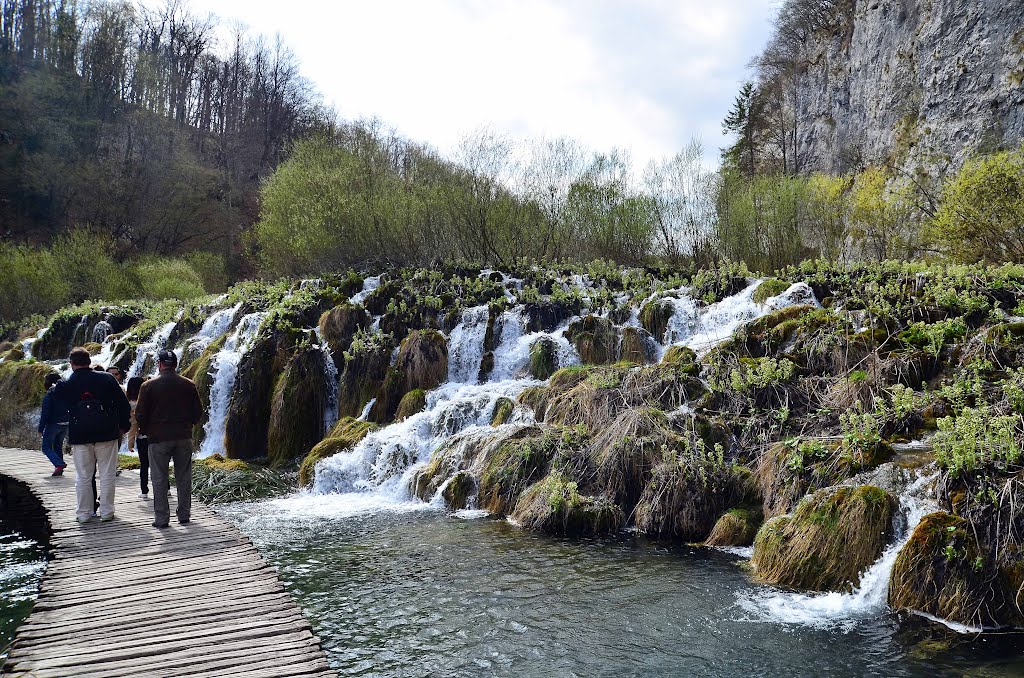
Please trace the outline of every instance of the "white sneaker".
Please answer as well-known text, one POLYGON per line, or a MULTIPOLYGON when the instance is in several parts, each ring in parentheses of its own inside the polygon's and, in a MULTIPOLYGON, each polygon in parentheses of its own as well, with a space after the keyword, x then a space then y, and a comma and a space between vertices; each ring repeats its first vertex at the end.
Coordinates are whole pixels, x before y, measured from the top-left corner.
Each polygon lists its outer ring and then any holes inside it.
POLYGON ((148 500, 149 498, 148 493, 140 492, 138 495, 138 497, 144 500, 148 500))

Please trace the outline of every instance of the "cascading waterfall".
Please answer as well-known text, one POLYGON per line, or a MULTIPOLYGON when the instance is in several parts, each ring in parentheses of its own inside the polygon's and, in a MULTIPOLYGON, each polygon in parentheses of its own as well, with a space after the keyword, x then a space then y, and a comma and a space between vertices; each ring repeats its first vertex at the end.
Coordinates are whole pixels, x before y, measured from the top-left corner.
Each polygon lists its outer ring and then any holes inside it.
POLYGON ((101 319, 93 328, 91 341, 95 343, 103 344, 112 333, 113 329, 109 322, 101 319))
POLYGON ((216 311, 205 320, 199 332, 186 342, 182 352, 194 358, 199 356, 211 343, 229 330, 233 323, 236 315, 242 306, 241 302, 233 306, 216 311))
POLYGON ((402 421, 371 433, 351 450, 331 457, 318 464, 313 491, 318 494, 330 494, 373 491, 385 504, 409 500, 409 483, 417 466, 428 460, 430 455, 452 436, 473 427, 490 427, 490 416, 499 397, 515 398, 526 387, 540 382, 528 380, 518 380, 483 384, 448 383, 428 394, 425 410, 402 421))
POLYGON ((235 330, 227 339, 224 346, 217 354, 211 366, 214 377, 210 392, 209 418, 204 427, 204 437, 199 453, 199 457, 207 457, 223 451, 228 410, 239 363, 247 351, 263 320, 267 314, 263 311, 244 315, 235 330))
POLYGON ((687 287, 679 290, 680 296, 665 298, 675 309, 668 322, 665 345, 684 345, 702 353, 732 336, 735 331, 745 324, 772 311, 798 304, 818 305, 812 290, 804 283, 796 283, 780 294, 769 298, 762 305, 753 301, 753 294, 762 281, 755 281, 737 294, 702 308, 689 294, 687 287))
POLYGON ((852 630, 861 619, 878 615, 886 609, 890 576, 899 552, 907 542, 924 516, 939 509, 932 495, 937 474, 920 475, 900 494, 901 516, 904 525, 899 535, 861 576, 859 586, 851 593, 832 592, 819 594, 789 592, 775 589, 742 592, 737 601, 738 607, 757 620, 827 629, 852 630))
POLYGON ((365 300, 372 292, 378 288, 381 282, 382 276, 372 276, 364 279, 362 290, 351 297, 350 302, 354 304, 363 304, 365 300))
POLYGON ((339 419, 339 389, 340 375, 334 360, 333 354, 328 343, 324 340, 319 328, 313 329, 324 361, 324 370, 327 401, 324 416, 324 431, 328 433, 339 419))
POLYGON ((491 379, 498 381, 520 378, 526 374, 529 368, 530 350, 534 343, 543 338, 548 338, 555 342, 557 349, 558 367, 565 367, 579 364, 580 360, 575 350, 564 335, 569 325, 568 322, 552 332, 538 332, 526 333, 527 319, 524 314, 522 305, 502 313, 498 320, 500 336, 494 359, 494 367, 491 374, 491 379))
MULTIPOLYGON (((454 435, 487 426, 496 403, 500 397, 514 398, 529 386, 542 383, 528 378, 531 345, 545 337, 556 343, 559 368, 579 364, 579 356, 564 335, 573 319, 551 332, 525 332, 528 324, 522 305, 504 311, 496 321, 497 346, 494 352, 494 367, 485 384, 477 384, 489 314, 487 305, 467 308, 449 337, 449 382, 428 394, 426 410, 372 433, 350 451, 336 455, 317 464, 313 495, 347 495, 347 501, 368 508, 380 505, 394 506, 410 500, 410 482, 417 469, 454 435)), ((683 291, 672 302, 676 308, 669 323, 670 331, 667 343, 680 343, 704 350, 729 337, 739 326, 776 309, 799 303, 817 303, 807 285, 798 284, 759 305, 751 299, 760 281, 756 281, 736 295, 703 308, 683 291)), ((590 290, 590 281, 581 275, 576 283, 590 290)), ((364 290, 374 290, 380 281, 366 281, 364 290)), ((658 346, 655 352, 661 355, 668 346, 658 346)), ((519 411, 512 421, 522 421, 519 411)))
POLYGON ((487 305, 482 305, 463 310, 461 321, 451 332, 448 342, 448 381, 458 383, 477 383, 483 352, 483 346, 489 318, 489 309, 487 305))
MULTIPOLYGON (((128 371, 127 378, 139 376, 148 376, 142 373, 146 368, 146 362, 147 358, 151 357, 155 360, 156 355, 161 349, 165 347, 167 340, 177 324, 177 320, 173 320, 165 324, 156 330, 149 341, 138 346, 135 359, 128 371)), ((151 372, 155 367, 155 365, 150 368, 151 372)))

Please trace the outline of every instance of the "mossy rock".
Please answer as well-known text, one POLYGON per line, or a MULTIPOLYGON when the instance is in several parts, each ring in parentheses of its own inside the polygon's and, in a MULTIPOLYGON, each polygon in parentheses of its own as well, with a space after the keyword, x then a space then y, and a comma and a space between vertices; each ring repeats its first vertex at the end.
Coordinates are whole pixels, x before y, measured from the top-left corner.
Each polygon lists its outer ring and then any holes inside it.
POLYGON ((751 508, 735 508, 729 510, 718 519, 706 541, 706 545, 723 547, 734 546, 749 546, 753 543, 762 521, 762 515, 760 510, 751 508))
POLYGON ((697 361, 696 353, 691 348, 680 345, 672 345, 667 348, 662 359, 661 364, 668 365, 681 369, 687 374, 693 376, 697 376, 700 372, 700 366, 697 361))
POLYGON ((605 497, 586 496, 579 493, 577 483, 561 473, 555 472, 528 488, 518 500, 512 518, 525 529, 552 534, 574 536, 607 535, 617 533, 625 525, 625 516, 622 509, 605 497))
POLYGON ((10 351, 15 348, 16 345, 11 341, 7 340, 2 340, 4 341, 0 341, 0 357, 6 354, 10 351))
POLYGON ((791 283, 775 278, 770 278, 763 281, 753 292, 752 299, 756 304, 763 304, 770 298, 778 295, 787 290, 791 285, 791 283))
POLYGON ((523 314, 526 319, 526 332, 551 332, 579 311, 578 306, 567 301, 544 299, 536 302, 529 302, 523 305, 523 314))
POLYGON ((46 391, 45 384, 45 377, 55 371, 46 363, 28 362, 6 362, 0 363, 0 400, 13 404, 14 409, 21 410, 27 410, 39 406, 46 391))
POLYGON ((628 326, 623 328, 620 346, 620 360, 635 364, 648 364, 656 361, 656 350, 651 335, 643 329, 628 326))
POLYGON ((258 340, 242 358, 237 369, 236 381, 231 395, 226 419, 224 447, 228 457, 236 459, 250 459, 264 457, 268 455, 268 434, 275 384, 280 373, 277 366, 277 351, 276 342, 268 337, 258 340))
POLYGON ((639 314, 641 326, 653 337, 660 342, 664 341, 669 321, 674 313, 675 307, 671 302, 665 299, 655 299, 643 305, 639 314))
POLYGON ((465 471, 460 471, 447 482, 442 489, 441 494, 447 508, 451 510, 459 510, 467 508, 471 499, 475 496, 476 490, 476 482, 472 475, 465 471))
MULTIPOLYGON (((944 512, 935 512, 924 517, 897 556, 889 581, 889 605, 895 609, 922 611, 940 618, 967 625, 997 627, 1024 624, 1024 615, 1017 602, 1024 577, 1013 577, 1012 568, 996 568, 989 553, 976 540, 975 531, 967 520, 944 512)), ((1017 568, 1024 568, 1024 559, 1018 559, 1017 568)))
POLYGON ((372 336, 371 340, 354 343, 344 355, 344 368, 341 373, 339 384, 339 416, 358 417, 367 403, 371 400, 386 377, 394 344, 390 336, 378 334, 372 336))
POLYGON ((758 578, 766 583, 814 591, 851 591, 859 584, 862 573, 879 558, 891 535, 893 518, 899 508, 897 499, 880 488, 870 486, 844 487, 821 490, 803 499, 793 513, 771 519, 760 528, 754 543, 753 563, 758 578))
POLYGON ((618 335, 612 322, 607 318, 589 315, 581 319, 571 323, 565 335, 573 345, 584 364, 603 365, 615 363, 617 359, 618 335))
POLYGON ((361 306, 345 303, 323 313, 319 320, 318 326, 322 337, 330 349, 339 372, 344 369, 345 363, 344 353, 349 350, 356 334, 359 330, 369 330, 372 320, 368 312, 361 306))
POLYGON ((235 459, 229 459, 218 453, 216 453, 206 458, 194 460, 196 463, 201 464, 211 469, 226 471, 246 471, 250 470, 250 466, 246 461, 235 459))
POLYGON ((13 346, 8 342, 8 347, 0 352, 0 358, 3 358, 5 362, 15 362, 24 360, 25 354, 20 346, 13 346))
POLYGON ((543 421, 547 403, 548 388, 544 386, 535 386, 533 387, 528 387, 521 392, 517 398, 518 403, 527 407, 534 413, 535 418, 539 421, 543 421))
POLYGON ((515 404, 510 398, 502 397, 496 401, 492 412, 491 421, 491 426, 497 427, 507 422, 511 416, 515 408, 515 404))
POLYGON ((317 348, 303 347, 292 357, 275 387, 271 408, 267 442, 269 458, 273 466, 282 466, 307 455, 324 437, 324 419, 327 402, 327 390, 325 378, 324 353, 317 348))
POLYGON ((102 352, 103 348, 102 345, 96 342, 87 342, 82 347, 91 355, 89 356, 94 356, 102 352))
POLYGON ((394 366, 389 369, 383 383, 377 393, 377 399, 370 411, 369 419, 378 423, 388 423, 393 421, 399 405, 406 393, 416 389, 431 390, 446 381, 448 370, 448 356, 446 338, 437 330, 418 330, 410 333, 402 343, 394 366))
POLYGON ((530 357, 529 372, 532 377, 539 380, 547 380, 558 370, 558 350, 556 342, 548 337, 541 337, 530 346, 530 357))
POLYGON ((353 448, 370 433, 378 429, 375 424, 350 417, 344 417, 335 424, 325 438, 314 446, 304 458, 299 468, 299 483, 303 486, 309 486, 313 481, 317 462, 353 448))
POLYGON ((557 433, 546 433, 535 427, 529 427, 520 430, 487 453, 478 485, 478 502, 480 507, 496 515, 506 515, 512 512, 521 494, 530 486, 545 476, 558 444, 557 433))
POLYGON ((424 410, 426 405, 426 392, 422 389, 414 389, 403 396, 399 404, 394 421, 402 421, 413 415, 418 413, 424 410))

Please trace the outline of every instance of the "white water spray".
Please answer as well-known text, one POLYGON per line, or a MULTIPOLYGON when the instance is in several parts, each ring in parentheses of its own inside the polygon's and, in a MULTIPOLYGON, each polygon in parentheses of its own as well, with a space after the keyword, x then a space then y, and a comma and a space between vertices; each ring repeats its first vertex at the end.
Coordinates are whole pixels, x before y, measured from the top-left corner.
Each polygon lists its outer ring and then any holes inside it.
POLYGON ((266 313, 258 312, 246 315, 241 319, 235 330, 227 339, 224 346, 217 354, 211 366, 211 371, 214 375, 214 381, 210 391, 209 417, 204 427, 204 437, 198 456, 207 457, 223 451, 227 415, 240 361, 248 350, 266 313))

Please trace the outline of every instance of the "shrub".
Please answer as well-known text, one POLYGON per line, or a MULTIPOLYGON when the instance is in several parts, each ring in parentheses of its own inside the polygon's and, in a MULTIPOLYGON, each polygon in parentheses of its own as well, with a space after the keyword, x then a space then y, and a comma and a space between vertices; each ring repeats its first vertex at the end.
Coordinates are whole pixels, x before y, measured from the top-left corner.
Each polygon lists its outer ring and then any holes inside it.
POLYGON ((135 274, 145 297, 156 300, 169 299, 185 300, 202 296, 206 293, 199 275, 185 260, 168 258, 153 258, 135 265, 135 274))
POLYGON ((958 416, 941 418, 937 422, 939 430, 934 439, 934 450, 936 462, 953 477, 988 467, 1006 469, 1021 462, 1021 447, 1018 436, 1020 420, 1019 416, 998 416, 985 405, 977 408, 965 408, 958 416))
POLYGON ((997 153, 968 160, 955 177, 947 182, 943 189, 940 206, 928 230, 929 234, 955 259, 968 262, 985 261, 1024 261, 1024 150, 997 153))

